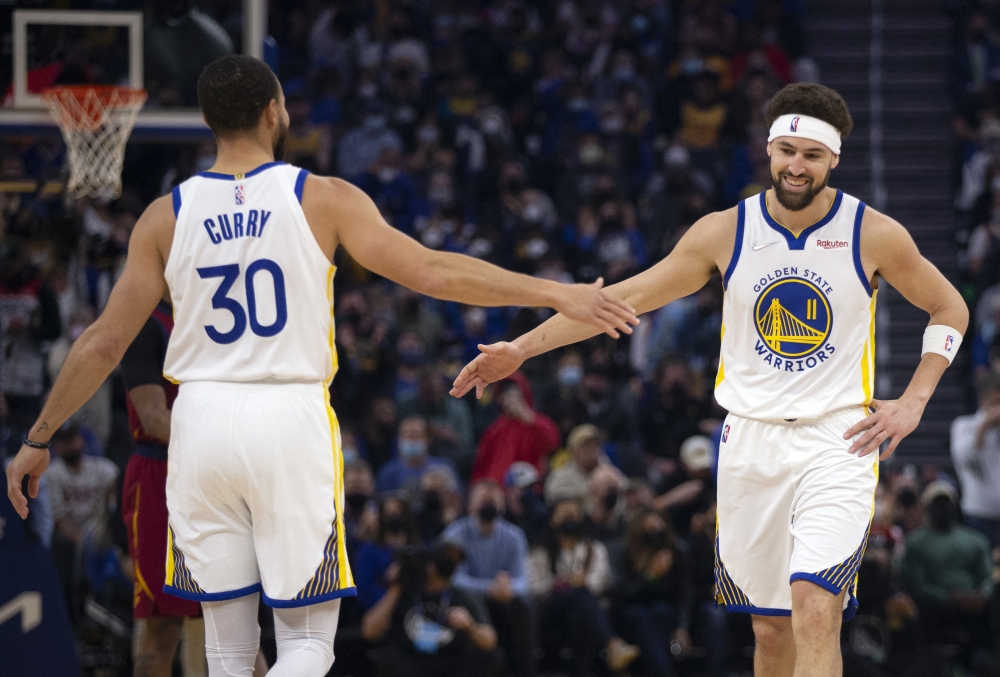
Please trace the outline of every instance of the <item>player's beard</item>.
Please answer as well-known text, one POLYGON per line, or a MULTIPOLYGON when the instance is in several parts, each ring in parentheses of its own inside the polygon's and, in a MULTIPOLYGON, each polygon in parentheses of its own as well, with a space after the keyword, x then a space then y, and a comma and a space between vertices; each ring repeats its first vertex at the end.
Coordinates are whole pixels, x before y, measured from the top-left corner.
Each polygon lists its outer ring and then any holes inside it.
POLYGON ((278 134, 273 143, 274 157, 276 161, 282 161, 285 159, 288 131, 288 126, 283 124, 278 128, 278 134))
POLYGON ((790 211, 801 211, 810 205, 815 197, 827 187, 831 169, 828 169, 821 182, 817 183, 810 179, 810 188, 799 193, 791 192, 785 189, 782 180, 785 173, 777 175, 772 174, 772 179, 775 195, 780 204, 790 211))

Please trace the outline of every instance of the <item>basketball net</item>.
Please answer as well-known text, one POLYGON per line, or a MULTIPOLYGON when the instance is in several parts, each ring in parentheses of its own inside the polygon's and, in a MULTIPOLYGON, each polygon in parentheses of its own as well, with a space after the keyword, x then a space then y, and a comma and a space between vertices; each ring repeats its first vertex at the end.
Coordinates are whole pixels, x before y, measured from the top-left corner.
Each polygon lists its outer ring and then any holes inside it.
POLYGON ((41 96, 60 129, 67 148, 69 169, 68 191, 77 197, 116 199, 121 193, 121 177, 125 146, 139 112, 147 98, 146 90, 126 87, 82 85, 53 87, 45 90, 41 96))

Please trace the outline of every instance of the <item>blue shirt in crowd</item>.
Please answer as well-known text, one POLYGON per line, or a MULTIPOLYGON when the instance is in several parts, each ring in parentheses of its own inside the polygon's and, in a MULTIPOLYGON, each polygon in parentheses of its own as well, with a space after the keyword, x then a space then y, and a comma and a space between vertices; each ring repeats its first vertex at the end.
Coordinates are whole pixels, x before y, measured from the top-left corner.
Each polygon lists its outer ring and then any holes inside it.
POLYGON ((370 542, 359 544, 352 570, 358 594, 358 600, 363 610, 367 610, 374 606, 384 595, 386 590, 383 584, 385 575, 395 556, 395 551, 389 547, 370 542))
POLYGON ((432 456, 428 456, 426 461, 421 467, 411 467, 397 457, 390 460, 379 469, 376 481, 376 489, 380 494, 402 490, 412 483, 418 489, 420 480, 425 472, 433 468, 442 467, 449 471, 453 477, 455 486, 459 486, 459 481, 454 465, 450 460, 432 456))
POLYGON ((466 516, 456 520, 446 528, 442 535, 442 540, 457 545, 463 549, 467 559, 459 565, 453 578, 453 585, 458 588, 485 595, 496 575, 503 570, 511 577, 512 589, 516 595, 526 596, 528 591, 527 559, 528 555, 527 539, 522 529, 499 517, 494 520, 492 530, 487 536, 481 532, 477 517, 466 516))

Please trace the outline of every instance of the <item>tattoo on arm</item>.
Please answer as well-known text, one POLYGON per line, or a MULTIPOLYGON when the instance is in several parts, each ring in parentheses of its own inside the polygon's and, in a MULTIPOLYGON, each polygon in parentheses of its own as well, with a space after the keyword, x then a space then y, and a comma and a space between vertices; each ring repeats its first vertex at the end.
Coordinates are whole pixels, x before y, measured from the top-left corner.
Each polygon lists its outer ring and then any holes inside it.
POLYGON ((49 430, 49 426, 47 422, 43 421, 42 423, 37 430, 37 432, 41 432, 44 431, 49 430))

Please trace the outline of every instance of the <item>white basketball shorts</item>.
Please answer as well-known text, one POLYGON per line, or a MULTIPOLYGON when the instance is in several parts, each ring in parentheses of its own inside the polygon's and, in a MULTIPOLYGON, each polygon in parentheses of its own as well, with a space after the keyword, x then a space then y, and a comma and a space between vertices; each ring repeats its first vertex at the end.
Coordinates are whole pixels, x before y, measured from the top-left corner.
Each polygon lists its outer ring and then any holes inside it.
POLYGON ((339 429, 324 383, 264 383, 191 382, 182 384, 172 410, 167 483, 169 520, 165 592, 201 602, 227 600, 261 591, 264 602, 273 607, 297 607, 357 594, 347 558, 343 517, 344 491, 339 429))
POLYGON ((763 421, 728 415, 723 425, 718 464, 718 531, 716 545, 716 589, 718 602, 731 611, 763 615, 791 615, 791 582, 805 579, 837 595, 846 589, 843 618, 850 619, 856 610, 857 573, 864 551, 873 513, 875 488, 878 480, 878 453, 862 457, 847 452, 852 440, 843 439, 844 432, 867 415, 861 406, 836 411, 819 419, 787 421, 763 421))

